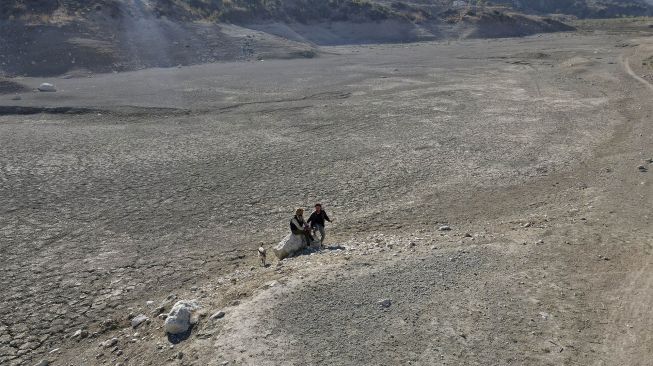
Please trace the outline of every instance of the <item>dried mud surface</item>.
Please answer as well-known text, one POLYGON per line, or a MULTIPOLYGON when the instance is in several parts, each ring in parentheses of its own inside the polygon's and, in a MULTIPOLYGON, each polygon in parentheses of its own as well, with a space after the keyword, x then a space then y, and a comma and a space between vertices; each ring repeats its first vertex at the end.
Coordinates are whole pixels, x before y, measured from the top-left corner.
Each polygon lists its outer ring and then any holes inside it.
POLYGON ((0 364, 28 366, 46 358, 54 365, 122 364, 243 365, 459 364, 472 365, 647 365, 651 357, 651 263, 652 145, 650 69, 640 61, 651 56, 650 40, 644 30, 638 33, 573 33, 513 39, 324 48, 324 58, 217 64, 53 80, 22 78, 15 81, 32 88, 47 80, 57 85, 57 93, 23 93, 21 101, 2 96, 0 122, 0 269, 3 280, 0 301, 0 364), (288 217, 296 205, 308 207, 319 199, 333 218, 327 250, 258 267, 255 249, 260 243, 269 248, 284 235, 288 217), (203 307, 189 338, 172 345, 163 333, 159 305, 166 311, 176 298, 197 298, 203 307), (128 315, 147 314, 151 320, 132 330, 128 315), (224 309, 225 319, 210 320, 208 314, 224 309), (17 108, 35 108, 35 114, 14 114, 17 108), (97 345, 115 336, 117 344, 107 348, 97 345), (88 330, 88 338, 73 338, 78 329, 88 330), (438 231, 446 223, 452 231, 438 231), (389 298, 389 308, 378 303, 389 298))

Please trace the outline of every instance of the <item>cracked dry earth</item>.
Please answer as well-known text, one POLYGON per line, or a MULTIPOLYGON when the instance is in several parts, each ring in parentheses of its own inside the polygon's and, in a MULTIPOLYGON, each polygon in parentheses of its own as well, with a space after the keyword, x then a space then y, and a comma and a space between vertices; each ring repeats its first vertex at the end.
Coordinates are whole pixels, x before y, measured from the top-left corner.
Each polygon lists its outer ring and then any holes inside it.
MULTIPOLYGON (((317 59, 215 64, 176 69, 157 69, 80 79, 56 80, 57 94, 24 93, 21 101, 1 100, 7 111, 26 106, 49 113, 0 116, 1 273, 0 364, 30 365, 46 359, 53 365, 226 365, 397 365, 649 365, 652 354, 651 226, 652 92, 645 76, 652 71, 641 62, 653 52, 644 29, 635 33, 574 33, 487 41, 334 47, 317 59), (260 243, 269 248, 285 234, 287 219, 295 206, 308 206, 320 199, 336 222, 328 228, 330 248, 259 267, 254 252, 260 243), (164 333, 159 313, 168 311, 176 299, 199 299, 198 321, 185 339, 171 343, 164 333), (132 330, 129 319, 141 313, 150 319, 132 330), (76 107, 61 115, 48 108, 76 107), (226 317, 209 319, 219 309, 226 317)), ((23 79, 19 82, 33 86, 42 80, 23 79)))

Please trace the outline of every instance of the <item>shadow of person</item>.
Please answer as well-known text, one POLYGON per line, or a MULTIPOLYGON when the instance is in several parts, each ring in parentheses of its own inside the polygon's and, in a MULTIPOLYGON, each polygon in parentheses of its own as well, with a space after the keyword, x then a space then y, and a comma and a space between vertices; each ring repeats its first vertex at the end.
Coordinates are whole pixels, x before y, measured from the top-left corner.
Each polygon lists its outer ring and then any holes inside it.
POLYGON ((190 336, 192 332, 194 325, 191 325, 187 331, 183 333, 176 334, 172 334, 168 333, 167 334, 168 341, 172 344, 178 344, 188 339, 190 336))

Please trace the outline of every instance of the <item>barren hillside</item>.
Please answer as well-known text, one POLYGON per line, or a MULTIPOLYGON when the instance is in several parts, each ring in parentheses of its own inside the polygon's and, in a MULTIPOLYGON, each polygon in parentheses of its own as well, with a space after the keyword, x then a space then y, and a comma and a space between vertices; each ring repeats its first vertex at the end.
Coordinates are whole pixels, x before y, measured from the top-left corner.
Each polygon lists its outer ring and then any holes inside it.
POLYGON ((395 2, 350 0, 223 1, 137 0, 100 0, 84 2, 71 0, 13 0, 0 3, 0 74, 7 76, 49 76, 67 74, 74 76, 86 75, 90 72, 115 72, 153 67, 167 67, 224 61, 308 57, 319 55, 319 46, 345 44, 414 42, 428 40, 524 36, 537 33, 570 30, 569 26, 549 18, 524 15, 505 8, 456 6, 449 1, 395 2))

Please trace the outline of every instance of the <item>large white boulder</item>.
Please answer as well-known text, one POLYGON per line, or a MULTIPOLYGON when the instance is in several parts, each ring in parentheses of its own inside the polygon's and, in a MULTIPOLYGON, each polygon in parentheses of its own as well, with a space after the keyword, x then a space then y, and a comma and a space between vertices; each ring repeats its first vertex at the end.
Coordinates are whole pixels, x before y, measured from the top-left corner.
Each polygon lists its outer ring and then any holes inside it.
POLYGON ((185 333, 190 328, 191 322, 191 315, 193 311, 200 307, 195 300, 180 300, 172 308, 165 321, 165 332, 171 334, 176 334, 185 333))
POLYGON ((307 247, 308 245, 306 238, 302 235, 289 234, 281 240, 273 249, 273 251, 277 258, 281 260, 307 247))
POLYGON ((38 88, 39 91, 44 92, 56 92, 56 89, 54 85, 49 83, 42 83, 38 88))

